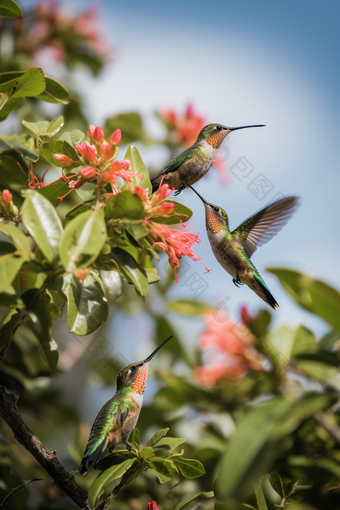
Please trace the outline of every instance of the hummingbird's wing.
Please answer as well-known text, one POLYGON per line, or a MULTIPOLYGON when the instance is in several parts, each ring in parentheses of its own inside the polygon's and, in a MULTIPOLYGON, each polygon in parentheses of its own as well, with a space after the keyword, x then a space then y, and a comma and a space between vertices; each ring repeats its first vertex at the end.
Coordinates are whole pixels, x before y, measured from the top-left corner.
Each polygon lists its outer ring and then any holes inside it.
POLYGON ((167 174, 176 170, 185 162, 195 157, 202 149, 199 147, 194 148, 190 147, 175 157, 161 170, 157 174, 151 178, 151 183, 159 179, 162 175, 167 174))
POLYGON ((238 238, 238 240, 243 247, 249 259, 258 247, 266 243, 278 233, 296 211, 301 197, 294 196, 290 196, 281 199, 271 204, 243 222, 241 225, 232 232, 232 236, 238 238))

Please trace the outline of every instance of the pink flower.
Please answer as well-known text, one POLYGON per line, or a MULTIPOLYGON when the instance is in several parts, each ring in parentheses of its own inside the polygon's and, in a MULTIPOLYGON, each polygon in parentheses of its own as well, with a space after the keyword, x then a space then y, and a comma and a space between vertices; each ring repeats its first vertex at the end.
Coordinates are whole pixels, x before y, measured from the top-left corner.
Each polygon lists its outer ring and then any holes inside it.
POLYGON ((98 126, 96 127, 92 125, 89 126, 89 130, 87 133, 91 141, 98 144, 102 144, 104 140, 104 133, 101 127, 98 126))
POLYGON ((104 143, 101 147, 100 152, 103 157, 104 160, 107 161, 111 159, 114 155, 115 151, 115 147, 113 147, 108 143, 104 143))
POLYGON ((243 323, 247 326, 251 326, 253 323, 255 319, 255 317, 251 315, 247 306, 242 306, 240 312, 241 319, 243 323))
POLYGON ((150 502, 152 503, 148 503, 148 510, 158 510, 157 503, 154 501, 150 502))
POLYGON ((54 153, 53 158, 65 167, 67 167, 73 164, 74 162, 75 161, 71 158, 63 154, 55 154, 54 153))
POLYGON ((157 216, 161 216, 165 215, 170 214, 174 211, 175 207, 175 204, 173 203, 166 202, 152 208, 152 216, 156 217, 157 216))
POLYGON ((102 178, 101 178, 103 182, 108 182, 112 184, 116 182, 117 177, 121 177, 124 181, 128 182, 133 178, 137 178, 135 177, 143 178, 137 174, 122 169, 122 170, 116 169, 118 170, 110 170, 103 173, 102 178))
POLYGON ((133 193, 139 196, 139 197, 142 201, 145 204, 149 204, 150 202, 148 199, 148 189, 143 189, 141 186, 137 185, 136 184, 132 190, 132 194, 133 193))
POLYGON ((206 273, 210 271, 204 264, 200 258, 196 256, 192 247, 196 243, 200 243, 199 234, 195 234, 184 232, 184 228, 180 231, 171 229, 166 225, 156 223, 152 222, 151 227, 151 232, 155 239, 153 246, 155 249, 159 249, 166 252, 168 256, 170 264, 174 271, 175 279, 176 283, 180 282, 177 277, 176 270, 179 266, 179 259, 184 255, 189 256, 194 261, 200 261, 206 270, 206 273))
POLYGON ((9 205, 13 198, 11 193, 6 189, 2 191, 1 198, 2 202, 5 207, 9 205))
POLYGON ((98 164, 96 147, 93 145, 91 145, 87 142, 85 142, 81 145, 76 145, 75 147, 80 154, 87 160, 97 165, 98 164))
POLYGON ((97 172, 95 168, 89 166, 85 166, 80 172, 81 176, 84 178, 90 178, 95 176, 96 175, 100 175, 99 172, 97 172))
POLYGON ((180 116, 172 109, 166 109, 161 112, 161 116, 177 142, 177 143, 182 144, 186 147, 188 147, 194 143, 200 131, 207 123, 204 117, 195 113, 194 110, 193 105, 189 103, 186 109, 184 116, 180 116))
POLYGON ((118 161, 114 161, 110 166, 114 171, 123 170, 128 170, 129 166, 130 168, 131 162, 128 160, 122 160, 118 161))
POLYGON ((253 346, 255 339, 253 335, 245 328, 234 322, 230 317, 225 321, 218 321, 213 314, 208 314, 206 320, 206 330, 200 335, 198 348, 204 352, 207 363, 196 368, 194 372, 196 376, 203 385, 212 385, 222 379, 237 379, 241 378, 250 370, 263 371, 263 366, 261 360, 261 355, 257 352, 253 346))
POLYGON ((109 143, 112 145, 116 146, 120 143, 122 135, 121 136, 121 131, 120 129, 116 129, 111 135, 109 139, 109 143))

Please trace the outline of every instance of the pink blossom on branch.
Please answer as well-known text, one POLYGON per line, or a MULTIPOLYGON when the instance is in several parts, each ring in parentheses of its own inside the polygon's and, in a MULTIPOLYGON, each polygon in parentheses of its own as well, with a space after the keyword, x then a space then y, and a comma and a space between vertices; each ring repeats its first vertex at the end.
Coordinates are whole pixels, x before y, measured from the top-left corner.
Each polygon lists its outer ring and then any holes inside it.
POLYGON ((120 142, 122 137, 120 129, 116 129, 111 135, 109 139, 109 144, 112 145, 117 146, 120 142))
POLYGON ((54 153, 53 158, 65 167, 67 167, 73 164, 74 162, 75 161, 71 158, 63 154, 55 154, 54 153))
POLYGON ((162 185, 163 180, 162 179, 160 186, 156 192, 152 196, 149 201, 148 194, 148 189, 144 189, 140 186, 136 185, 132 190, 132 193, 137 194, 141 199, 144 205, 147 214, 151 216, 161 216, 169 214, 173 212, 175 208, 175 204, 166 202, 160 203, 164 200, 172 193, 173 189, 170 189, 168 184, 162 185))
POLYGON ((100 175, 100 173, 94 168, 90 166, 86 166, 80 171, 80 175, 85 178, 91 178, 95 176, 96 175, 100 175))
POLYGON ((166 252, 168 256, 170 264, 174 272, 176 283, 180 282, 177 277, 176 270, 179 266, 179 261, 183 255, 189 256, 194 261, 199 261, 206 268, 206 273, 210 271, 204 264, 200 258, 196 256, 192 246, 196 243, 200 243, 199 234, 195 234, 184 232, 184 227, 181 231, 170 229, 167 225, 151 222, 151 232, 155 240, 153 244, 154 249, 159 249, 166 252))
POLYGON ((75 147, 80 154, 82 156, 88 161, 93 163, 96 165, 99 163, 97 157, 97 151, 95 145, 91 145, 87 142, 85 142, 81 145, 76 145, 75 147))
POLYGON ((89 126, 89 130, 87 133, 90 139, 90 141, 98 144, 102 144, 104 140, 104 133, 101 127, 98 126, 96 127, 92 125, 89 126))
POLYGON ((155 501, 151 501, 153 502, 148 503, 148 510, 158 510, 157 503, 155 501))

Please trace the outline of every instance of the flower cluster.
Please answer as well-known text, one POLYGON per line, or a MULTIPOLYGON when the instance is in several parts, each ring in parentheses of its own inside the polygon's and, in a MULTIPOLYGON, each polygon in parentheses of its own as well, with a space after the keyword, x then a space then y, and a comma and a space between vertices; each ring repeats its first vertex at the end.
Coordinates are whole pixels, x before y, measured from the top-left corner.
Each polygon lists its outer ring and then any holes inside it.
MULTIPOLYGON (((69 182, 70 191, 63 196, 58 198, 62 199, 73 190, 80 187, 87 182, 95 180, 99 185, 111 184, 113 193, 117 194, 116 181, 118 176, 128 183, 133 178, 137 177, 142 179, 143 177, 136 174, 128 170, 131 164, 129 160, 112 161, 118 153, 117 147, 121 139, 121 132, 119 128, 111 135, 107 143, 104 142, 104 133, 101 127, 90 125, 88 135, 90 143, 86 141, 81 144, 75 146, 79 156, 80 161, 83 165, 82 171, 72 177, 78 177, 77 181, 74 179, 69 182)), ((65 167, 68 167, 77 162, 67 155, 61 154, 54 154, 53 158, 65 167)))
POLYGON ((230 318, 225 321, 217 320, 214 314, 209 314, 206 319, 206 330, 200 335, 198 348, 203 351, 206 364, 195 368, 195 374, 202 385, 209 386, 215 384, 219 381, 225 379, 240 379, 250 370, 256 370, 260 371, 264 370, 261 360, 261 355, 257 352, 253 346, 255 339, 249 330, 238 323, 237 324, 230 318))
POLYGON ((204 264, 200 258, 196 256, 192 247, 196 243, 200 244, 199 234, 195 234, 184 232, 184 224, 181 231, 171 229, 166 225, 152 222, 151 227, 151 232, 154 239, 153 247, 166 252, 168 256, 170 264, 174 272, 176 283, 180 282, 177 277, 176 270, 179 266, 179 261, 183 255, 189 256, 194 261, 200 261, 206 270, 205 274, 210 271, 204 264))
POLYGON ((94 57, 100 60, 107 60, 109 56, 109 49, 100 36, 100 31, 97 25, 97 13, 94 8, 90 8, 76 15, 71 15, 61 8, 58 0, 42 1, 35 6, 30 19, 32 20, 30 24, 21 20, 16 20, 16 30, 19 36, 19 51, 30 54, 33 58, 41 60, 45 55, 51 59, 58 62, 66 62, 71 52, 91 52, 94 57))
POLYGON ((165 215, 170 214, 174 211, 175 207, 175 203, 168 202, 160 203, 164 200, 172 193, 173 189, 169 188, 168 184, 162 184, 163 178, 158 189, 152 196, 149 201, 148 194, 148 189, 143 189, 141 186, 137 185, 130 191, 139 196, 143 203, 147 218, 148 217, 152 217, 161 216, 165 215))

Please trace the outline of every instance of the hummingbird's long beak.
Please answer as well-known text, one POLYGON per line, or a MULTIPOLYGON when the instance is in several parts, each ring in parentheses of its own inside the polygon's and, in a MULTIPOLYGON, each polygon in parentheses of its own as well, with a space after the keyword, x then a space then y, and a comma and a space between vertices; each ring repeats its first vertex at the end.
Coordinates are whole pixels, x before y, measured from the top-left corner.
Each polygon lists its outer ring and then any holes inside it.
POLYGON ((250 125, 246 126, 236 127, 232 128, 234 127, 227 128, 231 131, 239 130, 240 129, 250 128, 263 127, 267 127, 264 125, 250 125))
POLYGON ((196 194, 202 201, 204 204, 209 205, 211 205, 194 189, 190 184, 189 186, 196 194))
POLYGON ((150 356, 146 358, 144 362, 149 362, 161 348, 164 344, 170 340, 174 335, 171 335, 161 344, 154 350, 150 356))

